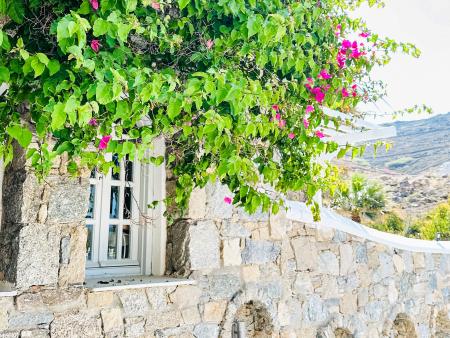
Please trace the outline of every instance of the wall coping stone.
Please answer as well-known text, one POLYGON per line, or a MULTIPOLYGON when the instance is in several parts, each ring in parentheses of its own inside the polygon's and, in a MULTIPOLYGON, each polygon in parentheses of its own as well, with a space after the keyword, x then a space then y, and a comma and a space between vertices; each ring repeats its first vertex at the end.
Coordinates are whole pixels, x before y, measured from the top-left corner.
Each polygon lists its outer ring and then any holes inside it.
POLYGON ((13 297, 17 295, 18 293, 11 284, 5 281, 0 281, 0 298, 3 297, 13 297))
POLYGON ((114 277, 107 276, 99 278, 88 278, 82 286, 92 292, 114 291, 157 287, 168 287, 184 285, 196 285, 197 281, 192 279, 152 276, 124 276, 114 277))
POLYGON ((450 241, 436 241, 415 239, 376 230, 358 223, 338 214, 334 211, 323 206, 321 207, 320 222, 314 222, 312 214, 309 207, 305 203, 286 200, 287 212, 286 216, 289 220, 301 222, 320 228, 333 228, 355 236, 369 240, 376 243, 380 243, 387 246, 412 252, 421 252, 445 254, 450 254, 450 241))

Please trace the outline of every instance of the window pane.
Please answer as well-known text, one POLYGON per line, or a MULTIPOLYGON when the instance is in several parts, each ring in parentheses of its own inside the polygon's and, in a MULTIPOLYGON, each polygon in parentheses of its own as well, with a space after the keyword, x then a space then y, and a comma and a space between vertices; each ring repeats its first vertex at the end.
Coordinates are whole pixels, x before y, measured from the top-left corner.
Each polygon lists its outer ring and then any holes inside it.
POLYGON ((90 178, 95 178, 96 176, 96 168, 94 168, 91 172, 90 178))
POLYGON ((129 259, 130 257, 130 226, 128 225, 123 225, 122 232, 122 259, 129 259))
POLYGON ((107 258, 110 259, 117 259, 117 225, 109 225, 108 243, 108 247, 107 258))
POLYGON ((86 250, 86 260, 92 260, 92 249, 93 245, 92 241, 93 233, 93 225, 91 224, 87 224, 89 225, 86 225, 88 233, 87 235, 86 250))
POLYGON ((125 181, 129 181, 132 182, 133 180, 133 162, 129 160, 129 156, 127 154, 125 161, 125 181))
POLYGON ((117 153, 116 155, 115 153, 112 158, 113 162, 115 165, 116 166, 112 168, 112 179, 115 180, 120 180, 120 164, 117 153))
POLYGON ((110 217, 111 219, 115 219, 119 218, 119 194, 120 188, 117 186, 111 186, 110 206, 110 217))
POLYGON ((90 191, 89 204, 88 211, 86 217, 87 218, 94 218, 95 199, 95 185, 90 185, 90 191))
POLYGON ((132 213, 132 188, 130 187, 125 187, 124 194, 124 201, 123 218, 126 219, 131 219, 132 213))

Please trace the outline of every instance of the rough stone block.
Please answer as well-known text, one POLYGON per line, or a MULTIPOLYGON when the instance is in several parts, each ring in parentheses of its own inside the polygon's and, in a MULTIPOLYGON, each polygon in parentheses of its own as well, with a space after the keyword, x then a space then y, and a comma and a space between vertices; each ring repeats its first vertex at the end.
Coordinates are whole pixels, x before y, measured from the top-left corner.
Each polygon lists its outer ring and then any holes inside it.
POLYGON ((85 306, 86 303, 84 291, 80 288, 72 288, 68 289, 51 289, 45 290, 41 292, 42 298, 43 303, 53 312, 63 312, 68 310, 79 309, 85 306))
POLYGON ((287 220, 286 211, 283 209, 276 214, 270 213, 269 219, 270 231, 270 235, 271 239, 276 240, 280 240, 286 235, 288 219, 287 220))
POLYGON ((242 278, 245 283, 254 282, 260 279, 260 271, 259 266, 255 265, 249 265, 247 266, 242 266, 241 271, 242 278))
POLYGON ((214 338, 218 337, 219 333, 219 326, 215 324, 206 324, 202 323, 197 325, 196 325, 193 332, 195 337, 198 338, 214 338))
POLYGON ((316 240, 319 242, 331 242, 334 236, 335 232, 333 228, 321 226, 316 229, 316 240))
POLYGON ((266 263, 275 262, 279 256, 281 251, 281 247, 273 242, 267 241, 255 241, 247 239, 246 241, 244 250, 242 252, 242 262, 245 264, 262 264, 266 263))
POLYGON ((340 312, 344 314, 349 315, 357 313, 357 294, 349 293, 345 293, 341 299, 340 304, 340 312))
POLYGON ((201 320, 200 313, 197 306, 191 306, 193 307, 186 308, 181 311, 182 316, 184 323, 189 325, 198 324, 201 320))
POLYGON ((18 310, 21 311, 33 310, 36 311, 40 310, 44 310, 47 308, 46 307, 43 302, 42 295, 41 293, 24 293, 22 294, 17 296, 16 299, 16 305, 18 310))
POLYGON ((31 329, 46 326, 53 320, 53 314, 48 311, 41 311, 39 312, 17 312, 9 313, 8 320, 8 329, 31 329))
POLYGON ((175 291, 170 294, 169 297, 170 301, 178 308, 185 308, 194 306, 198 304, 202 291, 201 289, 195 286, 178 286, 175 291))
POLYGON ((251 233, 247 228, 242 225, 238 223, 226 221, 224 221, 221 228, 220 233, 222 237, 249 237, 251 233))
POLYGON ((338 259, 335 254, 330 251, 324 251, 320 253, 318 263, 318 271, 323 274, 339 275, 339 263, 338 259))
POLYGON ((318 251, 316 246, 314 242, 311 242, 310 238, 302 237, 293 238, 291 242, 294 249, 295 258, 297 263, 297 269, 302 271, 316 269, 317 267, 317 263, 318 251))
POLYGON ((8 314, 6 310, 2 309, 0 309, 0 332, 7 329, 8 327, 8 314))
POLYGON ((222 274, 212 275, 208 276, 208 294, 211 299, 215 300, 224 299, 228 299, 241 289, 241 284, 240 279, 238 274, 229 273, 227 274, 222 274))
POLYGON ((229 219, 232 217, 233 209, 232 205, 230 205, 224 202, 224 197, 232 197, 232 193, 226 186, 222 185, 218 182, 206 185, 206 202, 207 200, 206 213, 208 218, 215 219, 229 219))
POLYGON ((340 264, 340 275, 346 275, 354 271, 356 267, 353 261, 353 249, 351 245, 349 244, 343 244, 339 246, 340 264))
POLYGON ((405 269, 405 265, 403 259, 400 255, 396 254, 394 254, 393 257, 393 263, 395 268, 397 272, 397 273, 402 274, 405 269))
POLYGON ((204 305, 203 320, 207 322, 213 322, 220 323, 223 319, 224 314, 227 306, 227 301, 218 301, 214 302, 210 302, 204 305))
MULTIPOLYGON (((137 317, 135 318, 126 318, 124 327, 125 329, 125 337, 144 337, 145 331, 145 319, 141 317, 137 317)), ((150 335, 151 338, 154 335, 150 335)))
POLYGON ((103 330, 104 333, 113 336, 122 336, 124 330, 122 314, 120 308, 112 308, 110 309, 105 309, 101 311, 101 315, 103 330))
POLYGON ((191 226, 189 230, 190 234, 189 250, 190 266, 192 270, 208 269, 220 267, 220 244, 218 231, 213 221, 200 221, 195 226, 191 226))
POLYGON ((58 177, 50 180, 50 186, 47 222, 52 223, 70 223, 79 222, 83 223, 87 212, 89 196, 89 186, 86 179, 82 179, 81 182, 77 179, 69 178, 62 179, 58 177))
POLYGON ((190 197, 188 209, 187 217, 191 219, 204 219, 206 215, 206 189, 195 188, 192 192, 190 197))
POLYGON ((49 336, 49 331, 44 329, 40 330, 40 329, 36 330, 25 330, 21 331, 20 337, 23 338, 48 338, 49 336))
POLYGON ((222 250, 222 258, 224 266, 235 266, 240 265, 242 261, 241 257, 240 244, 240 239, 238 238, 233 238, 235 239, 231 239, 223 241, 222 250))
POLYGON ((79 284, 83 282, 85 278, 86 245, 87 235, 87 228, 82 224, 81 226, 71 226, 64 230, 68 232, 68 236, 62 237, 67 240, 63 247, 63 239, 61 242, 61 257, 65 256, 61 263, 59 274, 59 286, 67 286, 73 284, 79 284))
POLYGON ((103 291, 105 292, 89 292, 87 295, 87 304, 88 308, 101 308, 108 307, 112 305, 114 300, 114 295, 113 293, 108 291, 103 291))
POLYGON ((415 271, 419 269, 423 269, 426 267, 425 262, 425 258, 424 253, 416 252, 414 254, 413 252, 413 257, 414 267, 415 271))
POLYGON ((124 290, 119 292, 118 295, 123 307, 124 316, 127 317, 145 316, 149 311, 150 309, 145 291, 146 290, 140 289, 136 289, 134 290, 124 290))
POLYGON ((55 225, 29 224, 21 229, 19 235, 19 240, 17 256, 16 275, 15 283, 17 288, 26 288, 35 285, 54 285, 58 282, 59 260, 59 252, 60 230, 59 226, 55 225))
POLYGON ((97 313, 87 312, 79 312, 77 313, 71 312, 57 314, 50 326, 51 337, 59 337, 82 338, 97 338, 102 336, 101 321, 99 316, 97 313))

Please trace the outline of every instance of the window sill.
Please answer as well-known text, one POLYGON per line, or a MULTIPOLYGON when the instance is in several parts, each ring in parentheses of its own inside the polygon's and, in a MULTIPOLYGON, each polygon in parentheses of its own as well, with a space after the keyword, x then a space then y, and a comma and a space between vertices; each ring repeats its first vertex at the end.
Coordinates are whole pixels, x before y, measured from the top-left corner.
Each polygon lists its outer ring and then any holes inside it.
POLYGON ((135 289, 157 287, 167 287, 185 285, 193 285, 198 283, 194 280, 179 278, 148 276, 124 276, 120 277, 112 277, 90 278, 87 279, 83 286, 84 287, 92 292, 114 291, 121 290, 135 289))
POLYGON ((18 293, 9 283, 2 281, 0 281, 0 298, 3 297, 13 297, 17 295, 18 293))

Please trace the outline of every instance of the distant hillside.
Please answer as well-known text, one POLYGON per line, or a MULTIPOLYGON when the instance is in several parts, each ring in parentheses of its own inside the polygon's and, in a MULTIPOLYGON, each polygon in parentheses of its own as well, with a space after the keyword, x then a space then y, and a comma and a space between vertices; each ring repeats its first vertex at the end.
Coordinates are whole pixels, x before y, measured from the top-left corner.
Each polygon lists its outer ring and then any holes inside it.
POLYGON ((431 118, 415 121, 397 121, 388 125, 394 125, 397 129, 397 137, 388 140, 394 145, 390 151, 379 150, 374 159, 372 147, 368 147, 364 159, 371 167, 388 169, 402 173, 413 174, 417 174, 427 172, 439 171, 440 175, 450 174, 450 113, 442 115, 438 115, 431 118))

